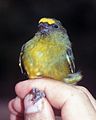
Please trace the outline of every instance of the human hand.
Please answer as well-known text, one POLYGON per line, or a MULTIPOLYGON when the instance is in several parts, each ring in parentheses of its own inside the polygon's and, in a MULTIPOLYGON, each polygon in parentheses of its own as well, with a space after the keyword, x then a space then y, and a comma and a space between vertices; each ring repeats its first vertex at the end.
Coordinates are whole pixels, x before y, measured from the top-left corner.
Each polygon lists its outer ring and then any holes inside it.
POLYGON ((96 102, 95 100, 86 88, 79 86, 73 85, 69 85, 62 83, 64 82, 55 81, 51 79, 48 79, 44 78, 42 79, 28 80, 18 83, 15 88, 17 96, 17 97, 9 102, 10 118, 10 120, 23 120, 25 115, 25 120, 29 120, 27 119, 31 118, 31 120, 55 120, 55 118, 54 116, 58 114, 56 113, 60 113, 62 120, 95 120, 96 118, 96 102), (32 89, 33 88, 37 88, 42 91, 46 94, 46 97, 42 99, 41 103, 43 107, 42 107, 41 111, 34 114, 33 112, 32 115, 30 111, 28 114, 27 108, 28 110, 28 106, 26 103, 26 97, 25 97, 32 89), (54 107, 55 109, 52 108, 54 107), (25 112, 24 110, 25 107, 25 112), (23 103, 24 101, 24 105, 23 103))

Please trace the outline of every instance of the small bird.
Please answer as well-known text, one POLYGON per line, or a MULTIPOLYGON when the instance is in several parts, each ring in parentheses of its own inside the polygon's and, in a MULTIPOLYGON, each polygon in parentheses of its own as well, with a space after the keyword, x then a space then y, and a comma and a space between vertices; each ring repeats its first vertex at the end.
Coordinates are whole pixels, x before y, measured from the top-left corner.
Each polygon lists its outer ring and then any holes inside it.
POLYGON ((75 72, 74 56, 73 55, 72 49, 71 45, 72 46, 68 36, 67 33, 66 29, 64 28, 59 20, 52 18, 41 18, 38 23, 38 30, 37 32, 32 39, 27 42, 22 46, 19 59, 19 64, 22 73, 26 73, 29 79, 39 78, 44 77, 51 78, 55 80, 63 81, 66 83, 72 84, 76 83, 82 79, 82 76, 80 72, 75 72))

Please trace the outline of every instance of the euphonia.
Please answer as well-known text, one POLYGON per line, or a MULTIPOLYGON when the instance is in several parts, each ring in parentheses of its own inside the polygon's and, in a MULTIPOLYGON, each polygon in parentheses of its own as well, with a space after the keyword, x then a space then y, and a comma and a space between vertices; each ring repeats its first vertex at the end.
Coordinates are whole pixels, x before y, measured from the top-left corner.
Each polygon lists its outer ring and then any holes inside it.
POLYGON ((74 56, 73 55, 71 42, 70 42, 66 29, 64 28, 59 20, 52 18, 41 18, 38 23, 38 29, 37 33, 35 33, 34 37, 23 45, 21 49, 19 60, 19 65, 23 74, 25 71, 29 79, 45 77, 51 78, 57 80, 63 81, 66 83, 77 83, 80 79, 81 81, 82 75, 81 76, 80 72, 75 72, 74 56))

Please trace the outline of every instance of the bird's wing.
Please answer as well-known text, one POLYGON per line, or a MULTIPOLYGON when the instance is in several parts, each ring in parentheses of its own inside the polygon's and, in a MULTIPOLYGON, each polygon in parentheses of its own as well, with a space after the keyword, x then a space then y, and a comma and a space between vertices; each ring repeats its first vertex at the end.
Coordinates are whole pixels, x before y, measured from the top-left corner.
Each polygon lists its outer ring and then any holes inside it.
POLYGON ((70 67, 71 72, 74 73, 75 71, 75 69, 74 58, 73 53, 71 47, 68 47, 66 56, 68 63, 70 67))
POLYGON ((24 70, 22 60, 22 58, 23 52, 25 45, 24 43, 21 49, 21 51, 19 57, 19 66, 21 70, 21 73, 24 73, 24 70))

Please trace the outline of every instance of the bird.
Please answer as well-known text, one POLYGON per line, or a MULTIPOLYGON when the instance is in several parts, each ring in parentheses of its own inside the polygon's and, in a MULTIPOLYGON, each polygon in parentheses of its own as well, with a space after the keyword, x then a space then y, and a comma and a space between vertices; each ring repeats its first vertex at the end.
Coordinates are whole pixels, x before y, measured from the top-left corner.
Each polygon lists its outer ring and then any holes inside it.
POLYGON ((81 80, 82 78, 81 72, 79 71, 76 72, 74 58, 72 50, 72 44, 70 40, 69 41, 69 37, 65 28, 60 21, 54 18, 49 18, 43 17, 45 18, 41 18, 38 23, 38 29, 33 38, 32 38, 24 44, 23 45, 20 52, 19 61, 19 65, 21 69, 21 72, 26 74, 29 79, 44 78, 44 77, 60 81, 61 81, 65 82, 63 83, 74 84, 81 80))

